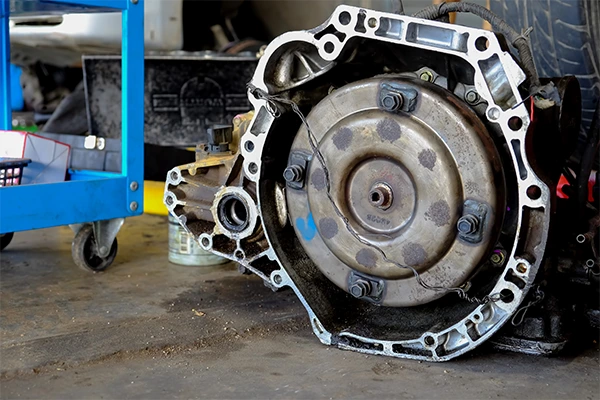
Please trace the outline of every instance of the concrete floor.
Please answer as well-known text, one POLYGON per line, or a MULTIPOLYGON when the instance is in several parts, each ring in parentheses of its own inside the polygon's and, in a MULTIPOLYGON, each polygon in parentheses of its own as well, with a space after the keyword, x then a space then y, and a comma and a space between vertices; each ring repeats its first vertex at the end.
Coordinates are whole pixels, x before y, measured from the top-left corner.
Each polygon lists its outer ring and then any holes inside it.
POLYGON ((94 275, 77 269, 71 262, 70 245, 73 235, 66 227, 16 234, 13 243, 1 254, 0 273, 0 398, 105 399, 142 398, 439 398, 450 399, 486 398, 593 399, 600 397, 599 349, 596 343, 577 355, 554 358, 544 358, 497 352, 485 347, 455 361, 439 364, 366 356, 323 346, 312 334, 303 309, 290 290, 273 294, 257 277, 239 275, 234 265, 209 268, 180 267, 167 263, 167 218, 145 216, 128 220, 119 235, 119 255, 108 272, 94 275))

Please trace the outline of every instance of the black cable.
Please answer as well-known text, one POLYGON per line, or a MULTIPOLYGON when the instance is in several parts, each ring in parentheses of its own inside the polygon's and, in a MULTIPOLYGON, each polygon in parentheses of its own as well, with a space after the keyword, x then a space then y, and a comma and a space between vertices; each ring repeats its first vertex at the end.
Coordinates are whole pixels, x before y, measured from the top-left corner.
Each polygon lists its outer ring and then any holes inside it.
POLYGON ((471 3, 460 2, 456 3, 442 3, 438 5, 432 5, 414 14, 413 17, 431 20, 436 20, 443 16, 452 12, 467 13, 471 13, 476 15, 490 23, 495 30, 503 34, 507 39, 517 50, 525 73, 530 83, 530 93, 538 92, 541 85, 537 71, 534 64, 530 47, 525 36, 519 33, 498 16, 486 8, 480 5, 471 3))

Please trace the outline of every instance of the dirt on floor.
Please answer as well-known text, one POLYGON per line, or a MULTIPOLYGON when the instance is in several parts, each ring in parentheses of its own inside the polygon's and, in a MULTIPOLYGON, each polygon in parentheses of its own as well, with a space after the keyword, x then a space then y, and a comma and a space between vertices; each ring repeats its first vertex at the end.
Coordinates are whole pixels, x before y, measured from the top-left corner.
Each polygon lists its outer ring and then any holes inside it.
POLYGON ((304 309, 290 290, 273 293, 256 276, 240 275, 233 264, 211 267, 184 267, 167 262, 167 218, 145 216, 127 220, 119 236, 119 253, 113 266, 104 273, 93 274, 77 269, 71 261, 70 246, 73 235, 70 229, 64 227, 15 234, 15 239, 0 257, 0 398, 107 399, 142 398, 440 398, 448 399, 487 398, 543 398, 594 399, 600 397, 600 369, 598 344, 590 342, 580 347, 588 349, 555 358, 545 358, 498 352, 486 346, 455 361, 438 364, 370 356, 323 346, 312 333, 304 309))

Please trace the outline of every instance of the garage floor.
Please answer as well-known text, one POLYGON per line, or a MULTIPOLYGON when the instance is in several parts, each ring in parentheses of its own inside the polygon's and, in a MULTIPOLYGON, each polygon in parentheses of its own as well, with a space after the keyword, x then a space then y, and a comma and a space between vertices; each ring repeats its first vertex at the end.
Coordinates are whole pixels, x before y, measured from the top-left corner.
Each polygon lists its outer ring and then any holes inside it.
POLYGON ((111 399, 136 398, 402 398, 544 398, 594 399, 600 397, 599 345, 591 344, 583 353, 557 358, 543 358, 496 352, 486 347, 450 363, 437 364, 368 356, 325 347, 312 335, 303 309, 290 290, 273 294, 257 277, 240 275, 234 265, 207 268, 175 266, 167 262, 167 225, 164 217, 145 216, 128 220, 119 235, 119 255, 108 272, 94 275, 77 269, 71 262, 70 247, 73 233, 65 227, 16 234, 13 242, 1 255, 0 284, 0 327, 1 333, 0 398, 111 399))

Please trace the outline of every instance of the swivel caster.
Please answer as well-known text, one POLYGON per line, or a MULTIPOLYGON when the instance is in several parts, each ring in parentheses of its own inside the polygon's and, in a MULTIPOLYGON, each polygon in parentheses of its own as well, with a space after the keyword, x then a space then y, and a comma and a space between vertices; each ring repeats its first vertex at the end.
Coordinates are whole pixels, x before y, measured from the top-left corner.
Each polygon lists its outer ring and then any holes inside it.
POLYGON ((14 234, 13 232, 7 232, 9 233, 1 234, 0 235, 0 251, 4 250, 10 243, 12 241, 14 234))
POLYGON ((104 270, 111 265, 115 258, 118 250, 118 245, 116 237, 115 237, 109 250, 98 248, 97 241, 94 235, 94 230, 92 225, 84 225, 76 234, 72 243, 72 258, 76 265, 82 269, 96 273, 104 270), (100 253, 106 253, 102 257, 100 253))

